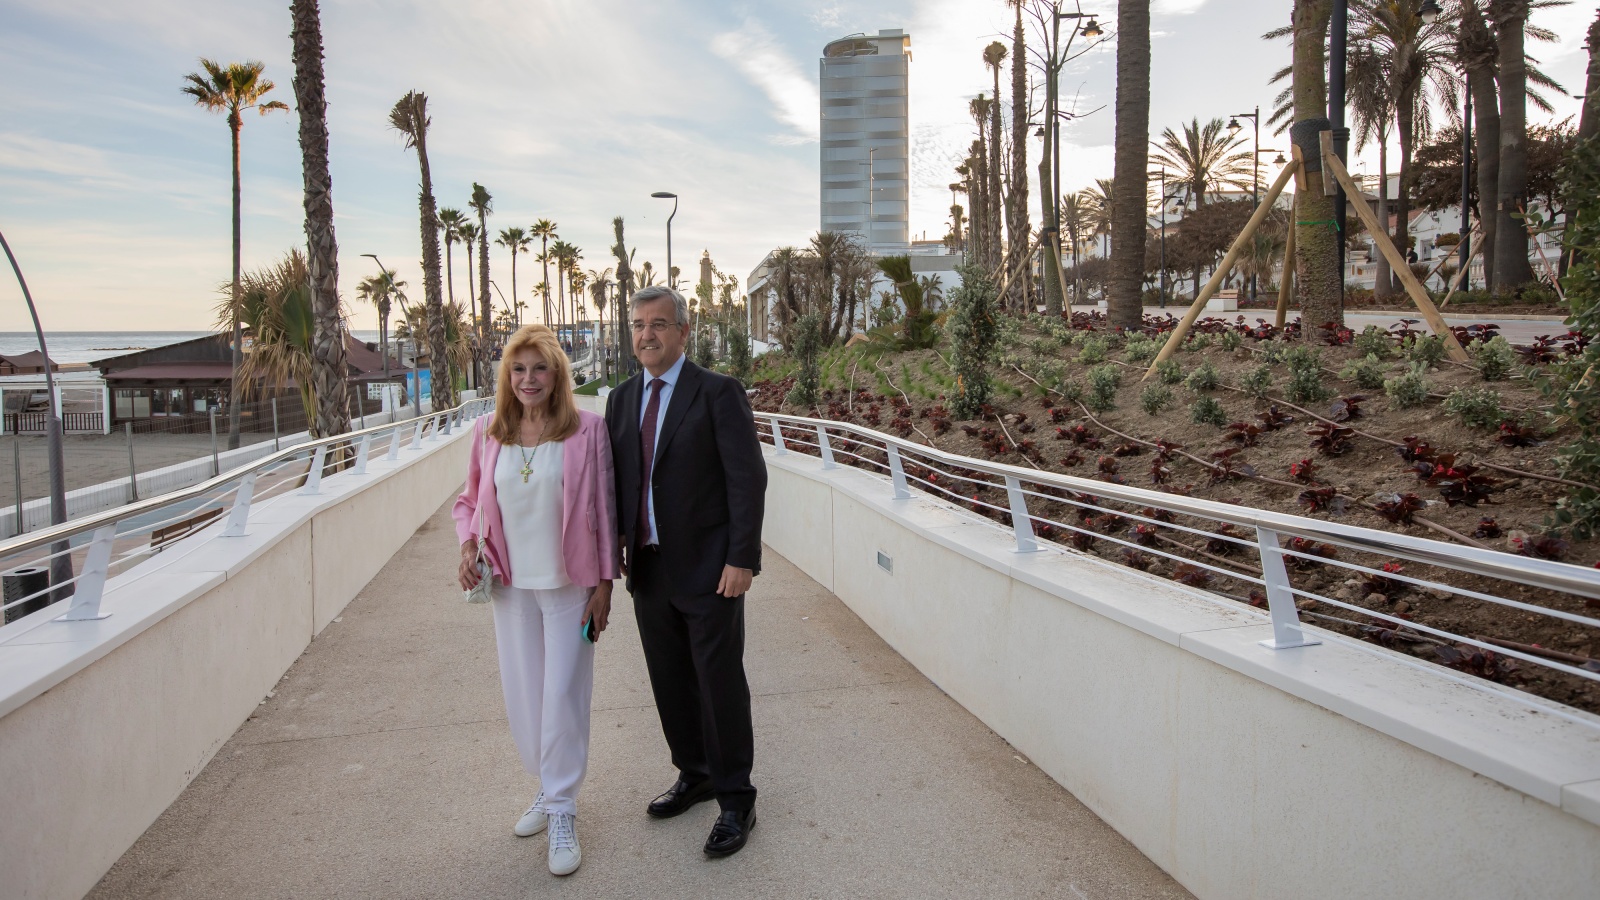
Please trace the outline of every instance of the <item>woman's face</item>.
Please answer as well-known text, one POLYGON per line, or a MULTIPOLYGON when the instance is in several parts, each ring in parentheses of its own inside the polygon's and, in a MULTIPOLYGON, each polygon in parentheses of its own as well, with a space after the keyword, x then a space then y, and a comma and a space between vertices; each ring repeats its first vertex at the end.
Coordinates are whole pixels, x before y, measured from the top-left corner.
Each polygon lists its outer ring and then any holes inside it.
POLYGON ((534 348, 523 348, 510 355, 502 364, 510 366, 510 378, 512 390, 517 399, 530 411, 542 408, 547 406, 555 376, 554 370, 534 348))

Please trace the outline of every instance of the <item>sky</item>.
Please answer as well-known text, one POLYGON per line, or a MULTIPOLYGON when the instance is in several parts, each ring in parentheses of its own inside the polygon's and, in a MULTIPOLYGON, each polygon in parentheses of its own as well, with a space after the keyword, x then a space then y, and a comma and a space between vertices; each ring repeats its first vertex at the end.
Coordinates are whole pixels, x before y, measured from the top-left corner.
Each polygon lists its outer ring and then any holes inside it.
MULTIPOLYGON (((899 27, 911 34, 912 235, 936 238, 946 233, 953 167, 973 135, 966 102, 991 88, 981 48, 1010 32, 1010 12, 1003 0, 770 0, 736 3, 707 0, 324 0, 322 11, 340 286, 354 329, 376 328, 376 312, 355 296, 358 280, 375 273, 374 252, 421 298, 417 160, 387 123, 388 109, 410 89, 429 95, 429 160, 439 206, 465 208, 474 181, 494 195, 491 232, 548 218, 583 253, 583 269, 610 268, 611 218, 625 217, 627 243, 662 270, 669 202, 649 198, 653 191, 672 191, 682 198, 673 226, 673 262, 692 279, 703 251, 741 282, 770 248, 803 244, 819 226, 817 61, 824 43, 847 34, 899 27)), ((0 0, 0 227, 17 255, 48 331, 199 329, 209 327, 231 264, 229 137, 225 120, 178 92, 199 58, 264 61, 275 97, 293 105, 289 3, 181 0, 0 0)), ((1272 105, 1270 74, 1288 63, 1288 45, 1258 35, 1287 21, 1288 0, 1154 0, 1151 130, 1272 105)), ((297 119, 282 112, 247 116, 243 131, 243 260, 246 270, 271 264, 304 239, 297 119)), ((1063 188, 1076 189, 1112 175, 1115 40, 1075 59, 1062 77, 1063 106, 1084 114, 1063 130, 1063 188)), ((1530 48, 1545 69, 1575 93, 1581 92, 1591 3, 1535 13, 1562 41, 1530 48)), ((19 289, 0 277, 0 332, 31 328, 19 289)), ((516 295, 526 301, 542 275, 532 254, 516 263, 516 295)), ((510 256, 491 244, 492 277, 503 295, 513 294, 510 256)), ((1116 0, 1084 5, 1114 32, 1116 0)), ((470 291, 464 251, 453 254, 457 295, 470 291)), ((1579 100, 1557 97, 1557 118, 1577 114, 1579 100)), ((1263 146, 1283 148, 1284 140, 1263 132, 1263 146)))

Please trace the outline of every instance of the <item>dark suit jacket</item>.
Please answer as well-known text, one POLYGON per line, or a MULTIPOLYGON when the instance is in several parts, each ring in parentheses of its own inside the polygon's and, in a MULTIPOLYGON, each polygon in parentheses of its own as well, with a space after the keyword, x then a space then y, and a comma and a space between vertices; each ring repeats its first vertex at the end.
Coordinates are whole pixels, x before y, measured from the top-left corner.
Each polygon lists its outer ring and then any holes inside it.
MULTIPOLYGON (((736 379, 703 369, 687 359, 664 412, 652 473, 658 539, 666 572, 676 591, 688 596, 714 593, 725 565, 760 571, 761 535, 767 474, 745 389, 736 379)), ((642 371, 618 386, 609 396, 605 418, 612 442, 621 545, 629 555, 631 590, 632 554, 639 526, 642 466, 639 422, 647 372, 642 371)))

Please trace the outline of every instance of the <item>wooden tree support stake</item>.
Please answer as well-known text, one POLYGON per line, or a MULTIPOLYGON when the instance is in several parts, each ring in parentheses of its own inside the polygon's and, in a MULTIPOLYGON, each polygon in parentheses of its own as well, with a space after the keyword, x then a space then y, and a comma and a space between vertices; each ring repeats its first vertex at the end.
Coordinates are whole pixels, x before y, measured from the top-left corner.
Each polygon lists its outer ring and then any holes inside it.
POLYGON ((1446 295, 1439 305, 1441 310, 1447 306, 1457 291, 1461 289, 1465 283, 1473 261, 1481 251, 1483 243, 1481 235, 1476 225, 1468 237, 1469 253, 1465 265, 1456 273, 1454 281, 1446 295))
POLYGON ((1284 257, 1283 271, 1280 281, 1278 298, 1276 307, 1275 328, 1282 329, 1285 324, 1289 305, 1292 300, 1295 286, 1296 221, 1298 214, 1298 192, 1291 204, 1290 224, 1287 233, 1284 257))
POLYGON ((1155 371, 1156 366, 1170 357, 1177 348, 1207 303, 1228 275, 1247 244, 1264 221, 1284 188, 1299 169, 1299 165, 1291 165, 1284 168, 1211 277, 1187 312, 1175 327, 1168 339, 1144 376, 1145 380, 1155 371))
POLYGON ((1404 286, 1424 318, 1438 335, 1444 340, 1447 353, 1453 361, 1468 363, 1470 358, 1438 311, 1411 269, 1408 262, 1396 247, 1340 160, 1332 150, 1331 132, 1325 131, 1321 133, 1323 169, 1332 172, 1345 189, 1347 199, 1404 286))

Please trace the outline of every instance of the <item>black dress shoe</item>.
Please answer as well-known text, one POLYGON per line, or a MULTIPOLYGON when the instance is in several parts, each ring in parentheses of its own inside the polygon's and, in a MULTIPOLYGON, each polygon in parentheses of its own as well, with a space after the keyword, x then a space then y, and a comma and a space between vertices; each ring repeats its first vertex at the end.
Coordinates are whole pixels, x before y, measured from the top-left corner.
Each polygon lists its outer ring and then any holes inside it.
POLYGON ((756 812, 752 809, 746 811, 724 810, 719 816, 712 829, 703 851, 710 857, 726 857, 739 851, 746 843, 749 833, 756 821, 756 812))
POLYGON ((680 779, 669 790, 658 797, 648 805, 647 811, 650 816, 657 818, 671 818, 679 815, 694 805, 715 796, 712 781, 708 779, 694 786, 680 779))

